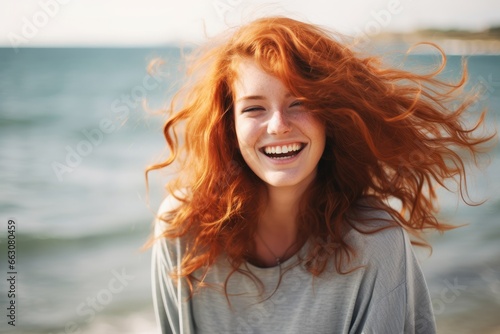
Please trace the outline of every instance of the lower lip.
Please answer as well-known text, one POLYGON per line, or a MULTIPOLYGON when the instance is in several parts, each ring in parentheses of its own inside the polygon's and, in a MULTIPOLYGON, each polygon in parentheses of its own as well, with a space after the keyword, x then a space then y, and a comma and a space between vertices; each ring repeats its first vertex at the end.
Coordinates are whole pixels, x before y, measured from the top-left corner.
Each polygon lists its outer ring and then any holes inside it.
POLYGON ((305 147, 295 155, 290 157, 277 159, 276 158, 272 158, 268 156, 264 153, 262 153, 267 159, 269 161, 275 164, 279 165, 292 163, 292 162, 296 161, 303 151, 304 151, 305 147))

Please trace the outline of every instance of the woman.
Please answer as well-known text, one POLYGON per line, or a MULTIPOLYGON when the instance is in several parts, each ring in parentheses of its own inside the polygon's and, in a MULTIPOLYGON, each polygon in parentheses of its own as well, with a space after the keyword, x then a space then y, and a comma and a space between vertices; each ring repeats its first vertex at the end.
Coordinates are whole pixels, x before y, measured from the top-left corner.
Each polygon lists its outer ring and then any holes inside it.
POLYGON ((443 67, 428 76, 383 67, 375 57, 362 57, 315 26, 287 18, 275 17, 260 19, 240 28, 226 41, 201 52, 191 74, 195 81, 175 97, 164 131, 171 155, 165 162, 150 167, 147 171, 177 165, 177 177, 171 181, 156 224, 153 251, 153 291, 157 320, 165 333, 435 333, 435 325, 427 287, 410 243, 425 245, 420 234, 425 230, 443 231, 452 227, 438 222, 435 186, 452 177, 465 189, 464 150, 474 157, 491 137, 476 134, 484 118, 471 128, 464 127, 462 119, 475 98, 463 98, 457 108, 457 95, 466 82, 466 70, 458 84, 447 84, 435 78, 443 67), (183 145, 177 140, 176 127, 183 124, 183 145))

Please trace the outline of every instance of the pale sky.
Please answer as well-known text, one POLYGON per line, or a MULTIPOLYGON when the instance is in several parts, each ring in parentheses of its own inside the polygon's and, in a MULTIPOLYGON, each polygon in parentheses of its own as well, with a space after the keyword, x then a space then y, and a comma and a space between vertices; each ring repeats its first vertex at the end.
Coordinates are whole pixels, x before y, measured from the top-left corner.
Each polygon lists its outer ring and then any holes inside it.
POLYGON ((132 46, 164 44, 170 42, 199 42, 230 27, 264 15, 284 15, 321 25, 340 32, 353 35, 376 33, 380 30, 401 31, 430 27, 480 30, 492 25, 500 26, 500 0, 345 0, 341 1, 311 0, 252 1, 248 0, 45 0, 0 0, 0 46, 50 46, 61 45, 132 46))

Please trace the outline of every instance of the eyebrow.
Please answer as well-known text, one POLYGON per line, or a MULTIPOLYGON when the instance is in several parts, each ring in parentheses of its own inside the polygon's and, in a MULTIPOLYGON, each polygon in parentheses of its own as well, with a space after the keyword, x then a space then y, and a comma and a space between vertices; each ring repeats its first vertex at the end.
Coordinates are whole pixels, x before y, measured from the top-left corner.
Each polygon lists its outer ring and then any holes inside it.
POLYGON ((237 102, 245 100, 264 100, 265 98, 264 96, 260 95, 253 95, 249 96, 245 96, 241 98, 236 101, 237 102))
MULTIPOLYGON (((266 98, 265 96, 259 95, 249 95, 251 96, 246 96, 242 97, 235 101, 237 102, 245 100, 265 100, 266 98)), ((287 93, 285 96, 285 99, 293 95, 291 93, 287 93)))

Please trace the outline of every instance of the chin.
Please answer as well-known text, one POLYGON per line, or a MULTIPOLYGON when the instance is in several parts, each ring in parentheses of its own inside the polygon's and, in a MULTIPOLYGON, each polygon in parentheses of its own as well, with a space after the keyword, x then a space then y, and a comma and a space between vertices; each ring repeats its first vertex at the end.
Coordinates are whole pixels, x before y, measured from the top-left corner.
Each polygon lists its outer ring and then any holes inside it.
POLYGON ((292 187, 303 186, 310 183, 313 180, 314 176, 310 174, 311 175, 287 175, 289 176, 281 175, 268 175, 267 177, 261 178, 267 185, 272 187, 279 188, 290 188, 292 187))

